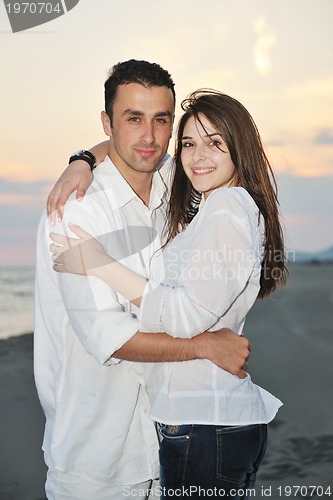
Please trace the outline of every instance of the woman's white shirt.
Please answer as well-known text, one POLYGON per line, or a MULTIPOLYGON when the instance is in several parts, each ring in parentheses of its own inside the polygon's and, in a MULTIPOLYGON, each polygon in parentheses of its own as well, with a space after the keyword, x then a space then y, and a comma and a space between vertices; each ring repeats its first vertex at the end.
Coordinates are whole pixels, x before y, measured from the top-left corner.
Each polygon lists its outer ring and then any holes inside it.
MULTIPOLYGON (((165 277, 162 283, 150 280, 145 290, 139 314, 140 332, 166 332, 172 336, 189 338, 206 330, 215 331, 225 326, 240 334, 243 328, 246 315, 256 299, 260 289, 260 277, 264 238, 264 224, 254 201, 244 188, 217 188, 201 205, 198 213, 186 230, 178 234, 163 251, 164 271, 165 277)), ((241 380, 206 360, 195 360, 184 362, 146 364, 143 382, 146 386, 151 405, 151 415, 154 420, 168 424, 193 423, 223 425, 245 425, 257 423, 267 423, 272 420, 282 403, 268 392, 252 383, 250 375, 241 380)))

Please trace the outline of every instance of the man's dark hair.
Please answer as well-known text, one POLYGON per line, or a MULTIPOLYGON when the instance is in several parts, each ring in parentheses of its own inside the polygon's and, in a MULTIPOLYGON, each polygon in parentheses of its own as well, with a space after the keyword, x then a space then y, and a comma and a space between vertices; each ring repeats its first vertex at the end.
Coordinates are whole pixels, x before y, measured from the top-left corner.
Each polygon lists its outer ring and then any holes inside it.
POLYGON ((113 103, 115 99, 118 86, 124 84, 137 83, 147 87, 160 87, 165 86, 171 90, 175 100, 176 99, 174 85, 171 75, 158 64, 145 61, 131 59, 127 61, 119 63, 113 66, 109 72, 109 76, 104 85, 105 91, 105 110, 110 118, 112 125, 112 113, 113 103))

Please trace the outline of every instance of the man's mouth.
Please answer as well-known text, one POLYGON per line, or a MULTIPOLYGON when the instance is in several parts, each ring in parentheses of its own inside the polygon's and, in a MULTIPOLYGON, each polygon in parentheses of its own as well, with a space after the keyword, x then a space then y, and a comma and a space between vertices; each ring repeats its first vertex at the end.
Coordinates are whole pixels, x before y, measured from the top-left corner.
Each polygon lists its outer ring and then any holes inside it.
POLYGON ((155 155, 156 153, 156 149, 135 149, 136 152, 143 157, 148 158, 149 158, 155 155))

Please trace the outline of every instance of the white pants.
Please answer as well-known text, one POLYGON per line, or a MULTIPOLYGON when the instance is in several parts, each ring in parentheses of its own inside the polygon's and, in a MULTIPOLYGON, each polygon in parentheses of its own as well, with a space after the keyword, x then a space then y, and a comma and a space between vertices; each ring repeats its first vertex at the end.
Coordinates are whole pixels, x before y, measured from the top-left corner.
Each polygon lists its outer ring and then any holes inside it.
MULTIPOLYGON (((47 479, 45 487, 46 495, 48 500, 121 500, 135 498, 138 500, 145 500, 148 494, 148 490, 151 485, 150 481, 134 485, 122 486, 105 486, 96 484, 76 476, 70 475, 53 469, 49 469, 47 475, 47 479)), ((155 498, 153 494, 149 495, 150 499, 155 498)), ((152 482, 156 487, 156 480, 152 482)), ((152 487, 152 492, 157 488, 152 487)))

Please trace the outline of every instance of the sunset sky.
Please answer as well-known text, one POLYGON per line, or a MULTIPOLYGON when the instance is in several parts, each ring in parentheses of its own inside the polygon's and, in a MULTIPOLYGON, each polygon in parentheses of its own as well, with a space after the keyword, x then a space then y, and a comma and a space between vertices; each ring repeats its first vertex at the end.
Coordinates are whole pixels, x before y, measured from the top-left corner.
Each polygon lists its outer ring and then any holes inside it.
POLYGON ((200 87, 217 88, 240 100, 248 109, 257 123, 279 183, 281 207, 289 250, 319 251, 333 246, 333 1, 327 0, 212 0, 208 2, 177 0, 80 0, 77 6, 63 16, 39 27, 12 34, 4 5, 0 3, 0 94, 1 98, 0 131, 1 144, 0 165, 0 265, 33 265, 36 228, 48 192, 66 164, 70 154, 80 148, 86 148, 104 139, 99 113, 103 108, 103 86, 109 68, 117 62, 133 58, 157 62, 170 71, 175 81, 178 103, 190 92, 200 87))

